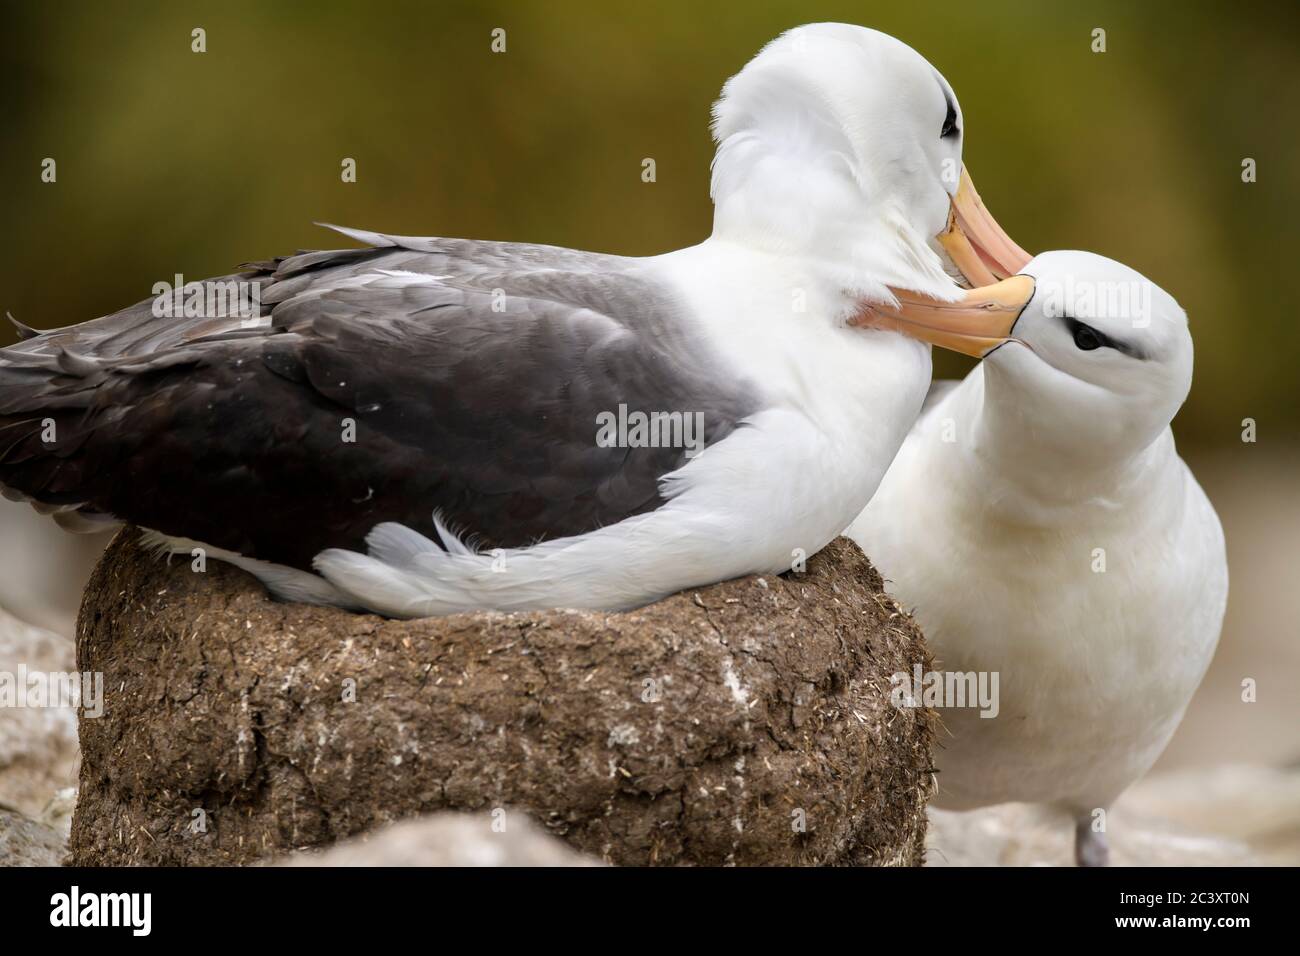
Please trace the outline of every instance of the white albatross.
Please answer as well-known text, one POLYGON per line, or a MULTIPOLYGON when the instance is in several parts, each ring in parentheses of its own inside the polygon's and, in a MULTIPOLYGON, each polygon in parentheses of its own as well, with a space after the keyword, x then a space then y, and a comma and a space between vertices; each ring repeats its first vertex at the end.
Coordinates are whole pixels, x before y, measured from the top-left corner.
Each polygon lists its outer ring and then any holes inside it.
POLYGON ((919 411, 930 377, 929 346, 893 332, 856 327, 851 320, 871 302, 893 302, 890 287, 951 299, 959 295, 946 266, 974 281, 1011 272, 1026 258, 987 215, 961 166, 962 115, 949 85, 920 55, 892 37, 852 25, 818 24, 795 29, 773 42, 727 84, 715 108, 714 231, 700 245, 644 260, 533 245, 399 236, 340 229, 368 248, 292 255, 231 279, 258 284, 260 320, 228 314, 159 320, 148 301, 114 315, 29 339, 0 353, 0 485, 71 526, 126 520, 150 530, 155 545, 179 553, 200 547, 255 574, 281 597, 417 618, 473 609, 629 608, 688 587, 751 573, 777 573, 831 541, 866 504, 919 411), (611 418, 632 424, 628 433, 600 436, 611 418))
POLYGON ((920 624, 944 673, 998 673, 996 712, 950 705, 940 712, 951 737, 936 756, 939 807, 960 810, 1004 802, 1043 802, 1063 808, 1076 819, 1076 859, 1087 866, 1107 860, 1104 813, 1120 793, 1150 768, 1171 738, 1214 653, 1224 613, 1228 580, 1223 534, 1215 510, 1176 451, 1170 423, 1190 389, 1194 352, 1185 314, 1171 296, 1122 264, 1082 252, 1049 252, 1036 257, 1018 276, 968 294, 961 303, 935 303, 908 296, 891 320, 915 326, 934 341, 985 358, 961 383, 936 383, 932 398, 867 508, 849 529, 920 624))

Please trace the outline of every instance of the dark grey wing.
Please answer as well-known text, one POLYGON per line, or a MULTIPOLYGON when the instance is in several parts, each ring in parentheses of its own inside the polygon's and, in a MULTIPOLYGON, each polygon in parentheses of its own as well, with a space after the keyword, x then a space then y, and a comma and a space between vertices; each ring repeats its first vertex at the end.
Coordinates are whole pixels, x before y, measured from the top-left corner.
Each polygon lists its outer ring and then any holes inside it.
POLYGON ((270 319, 253 328, 233 319, 155 320, 146 303, 105 319, 31 339, 0 352, 0 484, 43 505, 103 514, 301 569, 328 546, 362 549, 365 536, 378 522, 399 521, 435 539, 433 514, 489 546, 511 547, 592 530, 661 505, 659 479, 687 461, 682 447, 601 447, 596 442, 598 413, 628 410, 700 413, 706 444, 719 442, 760 406, 754 386, 718 375, 724 364, 697 332, 672 290, 643 276, 633 260, 538 246, 356 234, 380 248, 300 254, 241 277, 257 283, 270 319), (41 441, 51 421, 56 441, 41 441))

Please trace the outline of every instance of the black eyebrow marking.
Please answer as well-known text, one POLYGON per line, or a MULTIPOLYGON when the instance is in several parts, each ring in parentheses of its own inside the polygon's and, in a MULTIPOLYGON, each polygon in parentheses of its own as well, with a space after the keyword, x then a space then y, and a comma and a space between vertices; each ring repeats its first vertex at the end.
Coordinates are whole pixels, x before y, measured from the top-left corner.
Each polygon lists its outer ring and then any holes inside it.
POLYGON ((1070 333, 1072 337, 1079 328, 1087 328, 1094 334, 1102 347, 1109 347, 1121 353, 1139 360, 1146 360, 1150 357, 1143 350, 1132 344, 1107 335, 1098 329, 1068 315, 1063 315, 1062 319, 1070 333))
POLYGON ((954 101, 946 88, 941 83, 941 89, 944 96, 946 107, 946 114, 941 133, 941 138, 946 138, 959 133, 956 123, 956 110, 954 101))

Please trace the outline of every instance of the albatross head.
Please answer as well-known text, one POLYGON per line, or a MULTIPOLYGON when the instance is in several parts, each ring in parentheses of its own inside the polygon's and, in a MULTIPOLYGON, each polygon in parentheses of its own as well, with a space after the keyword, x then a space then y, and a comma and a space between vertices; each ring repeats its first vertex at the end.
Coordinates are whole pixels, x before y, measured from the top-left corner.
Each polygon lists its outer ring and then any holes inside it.
POLYGON ((1098 255, 1079 251, 1051 251, 1033 258, 1019 274, 987 287, 970 290, 957 301, 942 301, 901 293, 899 307, 879 324, 950 349, 985 358, 986 403, 997 401, 999 415, 1030 437, 1099 456, 1109 449, 1130 454, 1148 446, 1168 425, 1190 391, 1194 350, 1186 316, 1173 297, 1130 267, 1098 255))
POLYGON ((710 190, 715 203, 714 236, 806 259, 829 271, 845 289, 868 300, 889 299, 888 286, 950 299, 959 293, 946 271, 960 272, 970 285, 984 285, 1015 273, 1029 258, 989 217, 961 163, 964 117, 951 85, 922 57, 900 41, 875 30, 825 22, 798 27, 775 39, 726 84, 714 110, 714 136, 718 144, 710 190))

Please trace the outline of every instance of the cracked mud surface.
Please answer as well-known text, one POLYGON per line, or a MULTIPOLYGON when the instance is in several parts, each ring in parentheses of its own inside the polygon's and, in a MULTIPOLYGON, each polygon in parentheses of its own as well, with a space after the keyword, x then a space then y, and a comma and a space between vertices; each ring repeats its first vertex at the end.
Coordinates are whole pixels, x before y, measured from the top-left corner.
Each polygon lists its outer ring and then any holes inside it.
POLYGON ((853 543, 841 538, 811 560, 805 574, 737 580, 686 592, 626 614, 569 611, 476 614, 407 622, 272 601, 252 577, 214 561, 199 575, 180 557, 168 562, 141 551, 130 529, 115 539, 87 589, 77 640, 79 668, 105 672, 105 715, 81 722, 81 791, 70 840, 73 864, 242 864, 293 848, 320 846, 416 814, 452 809, 507 820, 521 813, 581 851, 617 864, 919 864, 923 854, 934 714, 890 705, 890 674, 931 663, 918 629, 884 592, 880 578, 853 543))

